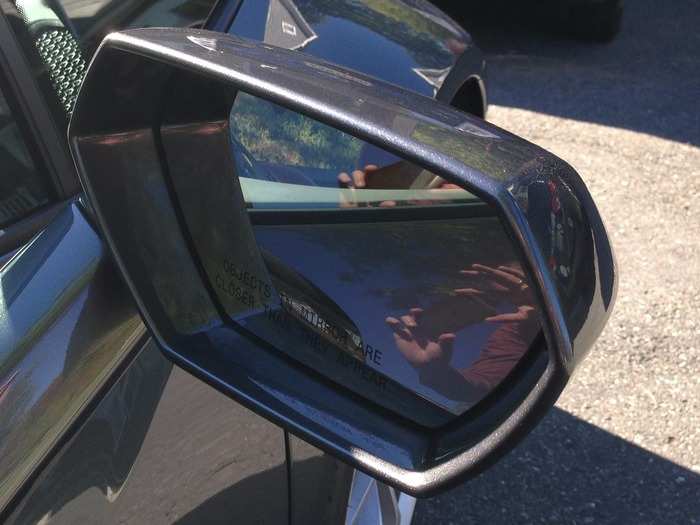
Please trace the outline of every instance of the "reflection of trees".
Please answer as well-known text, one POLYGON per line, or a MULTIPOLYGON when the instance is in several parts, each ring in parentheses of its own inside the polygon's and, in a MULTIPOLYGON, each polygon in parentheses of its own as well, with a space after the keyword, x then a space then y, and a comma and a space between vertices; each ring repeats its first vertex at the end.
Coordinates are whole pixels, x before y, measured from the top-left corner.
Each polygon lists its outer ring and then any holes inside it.
POLYGON ((353 166, 361 147, 361 141, 347 134, 307 117, 272 103, 244 93, 238 93, 231 115, 230 122, 232 136, 239 142, 259 161, 277 164, 332 169, 338 172, 346 170, 353 166))
MULTIPOLYGON (((141 324, 140 317, 134 314, 126 322, 105 332, 103 327, 101 337, 85 338, 85 346, 76 349, 75 359, 56 372, 45 385, 32 383, 32 377, 54 371, 49 363, 41 363, 29 369, 22 369, 8 394, 14 396, 5 400, 5 419, 2 425, 4 434, 0 433, 0 459, 5 485, 0 487, 6 489, 13 486, 26 476, 30 468, 48 449, 94 394, 98 385, 102 384, 128 349, 124 344, 135 332, 141 324)), ((86 317, 79 320, 82 325, 90 320, 86 317)), ((93 322, 95 312, 91 311, 93 322)))
POLYGON ((349 0, 340 2, 336 0, 296 0, 296 5, 310 24, 320 23, 326 15, 350 20, 371 30, 406 48, 407 51, 421 67, 444 67, 446 60, 450 58, 450 53, 445 44, 450 39, 460 38, 462 36, 451 31, 401 2, 394 0, 349 0))
POLYGON ((6 349, 9 353, 5 354, 0 365, 0 375, 6 375, 26 358, 39 338, 46 333, 65 311, 65 310, 91 280, 98 263, 92 262, 78 278, 68 284, 59 296, 55 297, 49 308, 42 312, 42 316, 35 321, 31 326, 11 348, 6 349))

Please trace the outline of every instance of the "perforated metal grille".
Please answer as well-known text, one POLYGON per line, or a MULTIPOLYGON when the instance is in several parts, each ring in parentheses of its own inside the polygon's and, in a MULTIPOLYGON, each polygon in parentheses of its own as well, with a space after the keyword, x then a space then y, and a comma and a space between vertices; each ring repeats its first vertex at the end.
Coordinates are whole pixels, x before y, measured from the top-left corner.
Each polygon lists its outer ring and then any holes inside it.
POLYGON ((86 70, 86 63, 75 39, 67 29, 56 29, 44 33, 37 39, 36 44, 40 57, 47 67, 51 81, 61 104, 68 114, 72 111, 78 92, 86 70))

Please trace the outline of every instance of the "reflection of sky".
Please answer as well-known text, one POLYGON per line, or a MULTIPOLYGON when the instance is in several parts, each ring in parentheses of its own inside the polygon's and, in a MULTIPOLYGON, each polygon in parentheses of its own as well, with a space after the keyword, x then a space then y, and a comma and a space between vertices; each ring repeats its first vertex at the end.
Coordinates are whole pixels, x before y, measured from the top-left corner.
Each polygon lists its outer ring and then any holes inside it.
POLYGON ((303 51, 315 56, 364 73, 368 75, 386 80, 427 95, 432 95, 432 87, 412 71, 416 63, 403 47, 367 28, 348 20, 343 20, 331 16, 327 16, 314 28, 319 38, 309 44, 303 51), (381 51, 383 57, 391 56, 391 67, 387 67, 388 63, 384 60, 378 60, 376 54, 367 52, 372 49, 381 51), (348 45, 352 42, 362 43, 356 46, 348 45))
POLYGON ((70 342, 81 314, 88 293, 85 289, 77 299, 71 302, 68 310, 51 326, 51 330, 33 344, 31 353, 22 362, 22 369, 32 369, 32 379, 33 390, 31 403, 36 402, 46 391, 50 384, 64 373, 67 350, 70 346, 70 342))
MULTIPOLYGON (((358 243, 357 249, 362 251, 371 270, 366 272, 362 279, 343 279, 358 270, 337 251, 331 243, 313 242, 312 235, 313 227, 305 228, 302 234, 290 229, 257 228, 256 236, 260 245, 309 279, 339 305, 359 329, 364 341, 383 352, 381 366, 368 361, 368 365, 442 405, 456 411, 465 407, 463 403, 447 399, 420 383, 416 371, 396 348, 392 331, 385 322, 387 316, 399 317, 415 306, 426 306, 440 296, 435 293, 432 298, 419 297, 399 309, 391 305, 389 297, 377 295, 377 290, 394 292, 414 288, 417 283, 407 281, 397 263, 403 258, 410 256, 411 252, 391 242, 391 236, 383 234, 379 225, 374 226, 377 235, 368 234, 369 225, 362 225, 360 232, 354 232, 353 239, 363 235, 367 244, 358 243)), ((485 340, 494 329, 493 325, 473 325, 458 332, 452 360, 453 367, 460 369, 466 368, 477 358, 485 340)), ((446 266, 454 268, 455 276, 465 265, 464 251, 474 247, 465 246, 460 249, 456 247, 434 255, 443 259, 441 266, 445 266, 444 257, 452 257, 454 261, 448 261, 446 266)), ((426 268, 420 279, 425 287, 439 287, 452 278, 426 268)))
POLYGON ((86 292, 82 292, 78 299, 64 297, 65 292, 93 268, 101 253, 101 246, 99 240, 89 225, 74 210, 66 209, 26 248, 19 253, 0 273, 0 358, 4 362, 12 358, 12 352, 23 351, 30 352, 19 360, 23 371, 32 370, 32 385, 40 394, 63 370, 65 353, 84 301, 86 292), (51 326, 51 331, 28 346, 30 333, 46 318, 51 316, 55 310, 61 308, 62 300, 71 300, 70 307, 51 326))

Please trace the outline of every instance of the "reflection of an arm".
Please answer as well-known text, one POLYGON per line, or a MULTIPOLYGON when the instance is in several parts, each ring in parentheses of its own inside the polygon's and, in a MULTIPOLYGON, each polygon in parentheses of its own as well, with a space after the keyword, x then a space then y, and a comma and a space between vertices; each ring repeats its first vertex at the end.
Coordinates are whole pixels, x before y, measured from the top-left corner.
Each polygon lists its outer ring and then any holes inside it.
POLYGON ((539 328, 532 294, 519 265, 511 263, 495 267, 475 264, 459 273, 465 278, 465 287, 453 290, 451 298, 425 308, 412 308, 400 318, 389 317, 385 320, 393 331, 396 346, 411 365, 417 370, 422 383, 453 400, 476 402, 498 385, 510 372, 528 349, 539 328), (477 358, 466 368, 458 369, 451 365, 453 353, 469 349, 455 347, 458 332, 471 325, 490 325, 495 327, 479 350, 477 358))

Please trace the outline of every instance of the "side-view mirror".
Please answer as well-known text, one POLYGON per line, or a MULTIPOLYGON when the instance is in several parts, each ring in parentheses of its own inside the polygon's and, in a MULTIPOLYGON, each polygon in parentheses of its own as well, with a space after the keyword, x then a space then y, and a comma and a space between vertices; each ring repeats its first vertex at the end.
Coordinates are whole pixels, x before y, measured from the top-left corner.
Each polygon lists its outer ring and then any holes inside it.
POLYGON ((375 477, 413 495, 430 495, 483 470, 531 430, 556 400, 574 370, 601 331, 611 311, 616 291, 616 267, 606 231, 588 191, 573 169, 555 156, 505 131, 444 104, 298 53, 199 30, 147 29, 112 34, 105 39, 90 66, 70 124, 69 140, 81 179, 104 236, 152 334, 168 358, 221 391, 283 427, 375 477))

